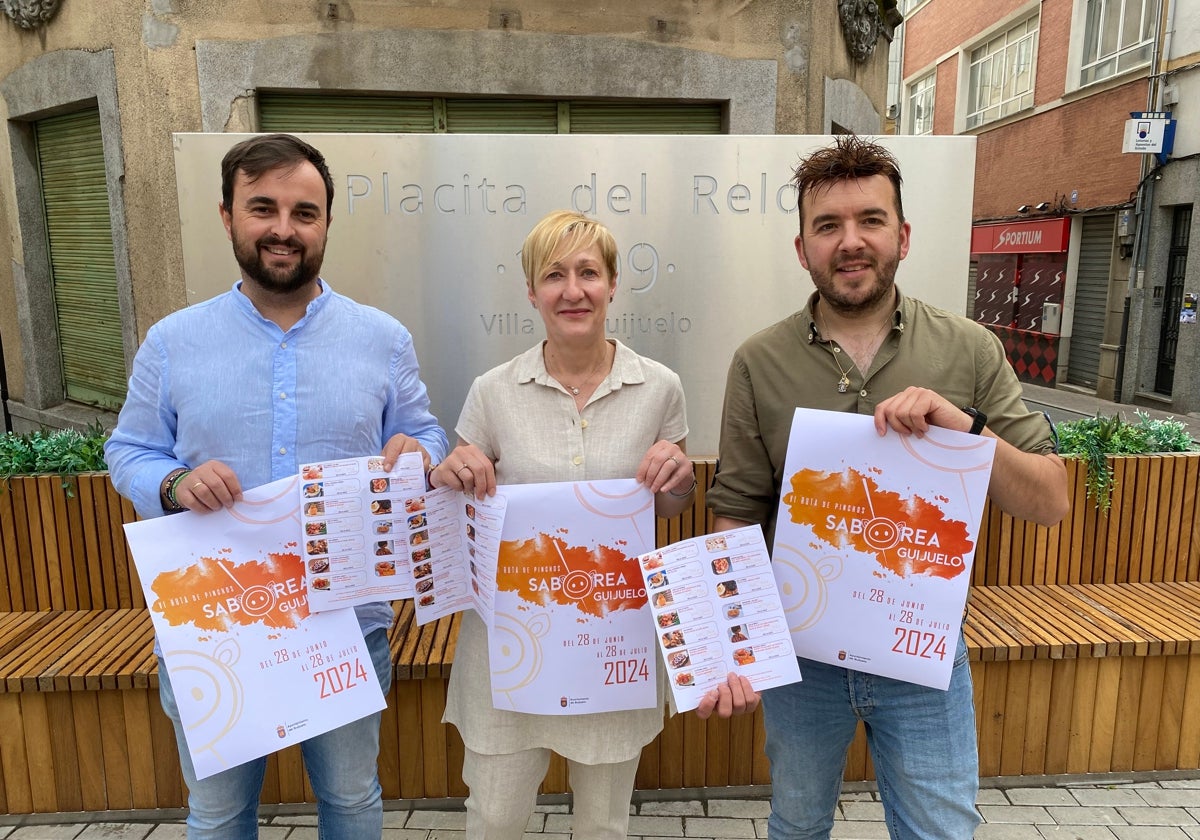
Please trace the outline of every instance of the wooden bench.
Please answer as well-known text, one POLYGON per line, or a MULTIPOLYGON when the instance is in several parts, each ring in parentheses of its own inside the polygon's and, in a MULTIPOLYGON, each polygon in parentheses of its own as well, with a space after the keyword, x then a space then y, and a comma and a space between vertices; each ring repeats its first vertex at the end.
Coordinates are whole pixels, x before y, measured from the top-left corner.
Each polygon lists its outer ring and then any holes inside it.
MULTIPOLYGON (((1073 512, 1060 527, 1040 528, 992 510, 985 513, 965 630, 972 662, 983 776, 1200 768, 1200 526, 1197 522, 1200 456, 1118 460, 1118 485, 1110 515, 1101 517, 1084 497, 1082 470, 1071 465, 1073 512)), ((103 476, 85 476, 68 497, 55 478, 15 481, 0 496, 0 813, 15 813, 181 807, 185 801, 171 725, 159 707, 150 620, 119 524, 134 517, 103 476), (26 525, 30 513, 42 512, 66 526, 26 525)), ((389 640, 397 672, 381 727, 380 780, 388 800, 466 796, 460 773, 464 747, 455 729, 440 724, 460 619, 454 616, 417 628, 411 602, 402 602, 389 640)), ((691 714, 674 716, 644 752, 635 784, 642 790, 769 783, 760 710, 753 718, 701 721, 691 714)), ((270 758, 263 793, 263 803, 312 802, 298 749, 294 746, 270 758)), ((715 468, 711 460, 695 462, 701 490, 692 509, 657 525, 659 545, 707 532, 712 524, 702 496, 715 468)), ((846 779, 873 778, 862 731, 849 752, 846 779)), ((554 760, 541 789, 548 794, 568 791, 565 762, 554 760)))

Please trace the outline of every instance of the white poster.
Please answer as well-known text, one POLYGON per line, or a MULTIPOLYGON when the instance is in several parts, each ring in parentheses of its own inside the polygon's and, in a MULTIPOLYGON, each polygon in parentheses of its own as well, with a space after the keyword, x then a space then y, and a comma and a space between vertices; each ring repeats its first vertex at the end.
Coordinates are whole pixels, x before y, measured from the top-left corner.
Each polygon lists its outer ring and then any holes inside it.
POLYGON ((876 434, 872 417, 797 408, 791 431, 776 529, 773 564, 796 652, 801 657, 942 689, 948 687, 995 449, 994 439, 932 427, 924 437, 876 434))
POLYGON ((540 714, 575 714, 653 707, 656 701, 657 659, 653 623, 636 557, 655 546, 654 500, 651 492, 631 478, 605 481, 501 486, 498 491, 508 502, 495 576, 496 591, 489 633, 493 703, 498 708, 540 714))
POLYGON ((310 613, 300 548, 301 523, 296 476, 247 491, 233 508, 205 514, 187 512, 124 525, 166 664, 197 776, 202 778, 323 733, 382 709, 386 704, 353 609, 310 613))

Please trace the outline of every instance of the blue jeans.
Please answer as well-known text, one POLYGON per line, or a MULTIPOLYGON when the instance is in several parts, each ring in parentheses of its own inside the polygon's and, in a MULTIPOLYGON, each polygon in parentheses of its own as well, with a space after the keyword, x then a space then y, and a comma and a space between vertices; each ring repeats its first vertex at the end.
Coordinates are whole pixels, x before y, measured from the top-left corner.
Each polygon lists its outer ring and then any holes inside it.
POLYGON ((770 761, 773 792, 767 835, 773 840, 830 838, 848 750, 858 721, 863 720, 889 833, 892 840, 969 840, 980 821, 975 805, 978 788, 978 760, 972 685, 965 644, 960 633, 950 685, 947 692, 800 658, 802 682, 763 691, 767 752, 770 761))
MULTIPOLYGON (((381 713, 376 713, 300 743, 308 778, 317 798, 319 840, 359 840, 382 837, 382 796, 377 767, 381 713)), ((187 840, 256 840, 258 836, 258 807, 267 761, 264 756, 197 781, 167 670, 160 656, 159 665, 159 691, 162 708, 173 722, 184 779, 188 788, 187 840)), ((386 629, 379 629, 366 635, 366 643, 376 673, 385 695, 391 687, 392 671, 386 629)))

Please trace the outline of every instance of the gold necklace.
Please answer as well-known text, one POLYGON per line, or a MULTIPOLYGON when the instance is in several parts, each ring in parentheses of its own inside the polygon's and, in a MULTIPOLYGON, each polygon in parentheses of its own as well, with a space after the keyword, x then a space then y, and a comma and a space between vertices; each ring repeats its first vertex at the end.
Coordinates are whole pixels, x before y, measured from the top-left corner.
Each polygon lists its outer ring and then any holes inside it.
MULTIPOLYGON (((840 364, 839 355, 844 352, 840 346, 834 346, 832 336, 823 339, 826 347, 832 356, 840 375, 836 388, 839 393, 846 393, 851 383, 848 375, 849 371, 840 364)), ((890 311, 887 319, 872 339, 872 344, 892 323, 893 316, 890 311)), ((818 313, 814 312, 814 319, 822 321, 818 313)), ((828 330, 822 330, 823 335, 828 330)), ((856 366, 852 360, 852 367, 856 366)))
POLYGON ((573 396, 579 396, 582 389, 586 387, 607 361, 608 355, 608 345, 606 341, 604 351, 597 363, 588 374, 586 378, 577 386, 573 386, 566 383, 563 378, 556 374, 547 367, 548 372, 565 388, 571 392, 573 396))
POLYGON ((840 355, 840 348, 832 347, 827 344, 827 348, 831 354, 839 371, 840 375, 837 385, 837 389, 838 393, 846 393, 850 384, 850 380, 848 376, 849 371, 841 366, 838 356, 840 355))

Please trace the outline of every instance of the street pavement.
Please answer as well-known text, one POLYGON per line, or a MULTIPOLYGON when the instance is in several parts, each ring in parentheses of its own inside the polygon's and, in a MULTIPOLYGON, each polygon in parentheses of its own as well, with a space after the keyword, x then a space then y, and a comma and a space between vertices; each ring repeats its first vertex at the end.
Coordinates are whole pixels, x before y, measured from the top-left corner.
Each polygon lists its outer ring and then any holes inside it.
MULTIPOLYGON (((1011 777, 983 780, 977 806, 983 820, 974 840, 1200 840, 1200 773, 1168 773, 1055 777, 1011 777)), ((631 809, 630 838, 684 838, 688 840, 728 840, 734 838, 767 838, 768 788, 738 788, 639 792, 631 809)), ((182 812, 143 811, 133 812, 0 817, 0 840, 185 840, 182 812)), ((383 840, 457 840, 464 837, 465 816, 460 799, 431 802, 386 802, 383 840)), ((856 782, 843 791, 831 837, 840 840, 885 840, 888 836, 875 786, 856 782)), ((263 808, 261 840, 316 840, 317 834, 312 806, 263 808)), ((546 797, 530 821, 525 840, 570 840, 570 811, 566 797, 546 797)))
POLYGON ((1143 412, 1156 419, 1176 419, 1188 426, 1192 439, 1200 442, 1200 413, 1177 414, 1157 409, 1129 404, 1118 404, 1101 400, 1091 394, 1076 391, 1066 388, 1052 388, 1023 384, 1023 393, 1026 404, 1031 408, 1044 411, 1056 422, 1094 416, 1098 413, 1108 416, 1119 413, 1126 421, 1137 422, 1136 412, 1143 412))

